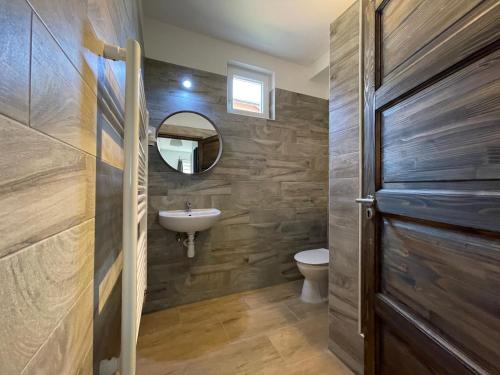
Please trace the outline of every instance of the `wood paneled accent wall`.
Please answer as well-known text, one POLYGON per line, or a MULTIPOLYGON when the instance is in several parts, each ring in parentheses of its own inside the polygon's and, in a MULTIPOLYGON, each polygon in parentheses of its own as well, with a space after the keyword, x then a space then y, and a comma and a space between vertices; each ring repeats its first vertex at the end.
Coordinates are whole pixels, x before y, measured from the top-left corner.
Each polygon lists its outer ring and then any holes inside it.
POLYGON ((150 204, 149 230, 148 295, 145 310, 151 311, 244 290, 267 286, 300 277, 292 257, 298 251, 327 246, 328 104, 326 100, 278 89, 276 93, 276 121, 226 113, 226 77, 157 61, 145 59, 145 88, 152 126, 158 126, 171 113, 181 110, 197 111, 209 117, 220 129, 223 139, 223 153, 219 164, 208 173, 197 176, 182 175, 169 168, 159 156, 156 145, 150 146, 149 182, 150 204), (216 207, 222 210, 222 218, 211 230, 200 233, 196 241, 197 253, 194 259, 187 259, 185 249, 175 240, 175 233, 163 229, 158 223, 157 214, 159 209, 183 209, 186 200, 191 201, 194 208, 216 207), (193 82, 193 90, 181 89, 180 81, 189 76, 193 82))
POLYGON ((359 269, 358 258, 359 225, 358 208, 355 202, 359 188, 359 120, 358 111, 359 89, 359 2, 355 3, 331 25, 330 63, 329 146, 330 161, 329 174, 329 216, 330 276, 329 322, 330 326, 330 349, 357 373, 363 373, 363 340, 358 334, 358 273, 359 269))
POLYGON ((124 64, 106 61, 99 57, 101 46, 99 39, 122 46, 129 37, 139 38, 137 7, 135 1, 91 0, 0 0, 0 122, 0 374, 92 374, 97 374, 97 364, 103 358, 119 354, 121 242, 122 136, 124 64))

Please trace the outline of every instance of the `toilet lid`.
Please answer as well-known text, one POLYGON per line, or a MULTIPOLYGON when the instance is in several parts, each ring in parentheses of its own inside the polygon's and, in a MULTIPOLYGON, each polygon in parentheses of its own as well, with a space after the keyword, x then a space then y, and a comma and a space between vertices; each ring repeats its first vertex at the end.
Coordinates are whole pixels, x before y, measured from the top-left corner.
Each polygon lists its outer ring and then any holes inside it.
POLYGON ((312 265, 323 265, 329 263, 329 251, 323 248, 321 249, 308 250, 297 253, 294 257, 296 261, 302 263, 312 265))

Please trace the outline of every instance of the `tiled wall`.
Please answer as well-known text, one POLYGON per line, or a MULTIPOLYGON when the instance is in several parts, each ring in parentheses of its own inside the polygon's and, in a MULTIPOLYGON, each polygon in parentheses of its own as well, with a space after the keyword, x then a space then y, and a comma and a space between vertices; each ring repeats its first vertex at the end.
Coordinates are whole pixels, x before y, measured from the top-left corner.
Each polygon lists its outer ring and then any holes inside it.
POLYGON ((150 208, 148 239, 148 290, 146 312, 249 289, 267 286, 300 277, 292 256, 302 250, 327 246, 328 114, 328 101, 279 89, 276 93, 276 120, 272 121, 226 113, 226 77, 152 60, 145 60, 145 88, 152 126, 157 127, 169 113, 181 110, 199 111, 209 117, 221 131, 223 139, 223 154, 219 164, 208 173, 197 176, 183 175, 171 170, 161 159, 155 146, 150 146, 149 182, 150 208), (200 233, 196 241, 196 258, 187 259, 185 249, 176 242, 175 233, 164 230, 158 223, 157 215, 158 209, 183 209, 186 200, 192 201, 194 208, 216 207, 222 210, 222 219, 208 231, 200 233), (191 77, 194 87, 189 91, 181 89, 180 82, 184 77, 191 77))
POLYGON ((101 358, 119 354, 121 241, 122 143, 122 127, 118 119, 122 117, 124 68, 123 63, 105 61, 98 57, 102 49, 99 39, 123 46, 128 37, 139 38, 137 6, 134 0, 0 0, 0 175, 0 374, 91 374, 101 358))
POLYGON ((330 328, 330 348, 357 373, 362 373, 363 357, 363 341, 357 330, 358 308, 358 210, 356 202, 359 186, 359 146, 358 141, 359 129, 358 106, 359 95, 358 90, 359 76, 358 72, 359 54, 359 1, 355 3, 331 25, 330 66, 330 137, 329 226, 330 250, 330 291, 329 306, 330 328))

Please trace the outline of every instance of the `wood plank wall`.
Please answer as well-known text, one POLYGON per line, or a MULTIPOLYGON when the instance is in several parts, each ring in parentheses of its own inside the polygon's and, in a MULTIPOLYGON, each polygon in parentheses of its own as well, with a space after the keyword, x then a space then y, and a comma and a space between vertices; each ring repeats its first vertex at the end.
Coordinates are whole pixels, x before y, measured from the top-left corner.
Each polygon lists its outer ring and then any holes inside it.
POLYGON ((122 132, 123 104, 124 64, 99 59, 100 40, 123 45, 128 37, 140 38, 136 1, 97 0, 0 0, 0 44, 3 48, 0 57, 0 191, 0 374, 91 374, 101 359, 119 353, 121 241, 122 149, 122 132))
POLYGON ((359 146, 358 142, 359 128, 358 106, 359 94, 358 88, 359 80, 359 5, 358 0, 331 25, 330 59, 329 150, 330 157, 329 176, 329 240, 331 261, 330 276, 329 322, 330 326, 330 349, 336 354, 357 373, 363 373, 363 342, 357 331, 358 307, 358 208, 355 202, 359 187, 359 146))
POLYGON ((155 145, 150 146, 149 182, 150 196, 148 241, 149 246, 147 311, 151 311, 249 289, 264 287, 300 277, 292 257, 298 251, 327 246, 328 116, 328 104, 326 100, 278 89, 276 93, 276 121, 226 113, 226 77, 157 61, 145 59, 145 88, 152 125, 158 127, 168 114, 181 110, 199 111, 209 117, 220 128, 223 139, 223 154, 219 164, 207 174, 191 177, 174 172, 161 160, 155 145), (222 219, 209 231, 201 232, 196 241, 197 253, 195 259, 187 259, 184 249, 175 241, 175 233, 165 230, 158 225, 157 213, 159 209, 183 209, 186 200, 191 201, 194 208, 214 207, 223 210, 222 219), (181 89, 180 81, 189 76, 194 83, 191 91, 181 89))

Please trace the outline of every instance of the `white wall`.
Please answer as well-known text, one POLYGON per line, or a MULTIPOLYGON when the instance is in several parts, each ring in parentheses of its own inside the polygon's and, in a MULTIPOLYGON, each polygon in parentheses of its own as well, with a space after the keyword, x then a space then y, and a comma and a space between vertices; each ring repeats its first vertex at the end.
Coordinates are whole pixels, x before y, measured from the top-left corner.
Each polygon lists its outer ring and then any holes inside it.
POLYGON ((329 95, 329 82, 328 77, 323 80, 314 79, 318 72, 318 64, 322 64, 321 60, 309 66, 304 66, 281 59, 244 47, 173 26, 150 18, 144 18, 143 33, 146 57, 179 65, 219 74, 226 75, 227 61, 234 60, 261 67, 275 72, 276 86, 282 89, 328 99, 329 95))

